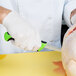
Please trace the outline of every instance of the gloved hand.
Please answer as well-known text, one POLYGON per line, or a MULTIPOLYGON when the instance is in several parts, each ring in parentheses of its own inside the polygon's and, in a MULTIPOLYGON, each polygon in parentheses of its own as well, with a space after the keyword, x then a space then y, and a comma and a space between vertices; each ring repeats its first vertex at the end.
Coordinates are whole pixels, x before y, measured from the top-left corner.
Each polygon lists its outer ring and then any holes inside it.
POLYGON ((69 29, 66 33, 64 37, 63 44, 61 51, 62 51, 62 60, 65 71, 66 69, 67 76, 76 76, 76 24, 71 27, 69 29))
POLYGON ((71 14, 70 19, 71 17, 71 22, 73 25, 76 24, 76 9, 72 11, 71 14))
POLYGON ((39 34, 36 30, 32 28, 33 27, 29 25, 31 24, 29 24, 19 16, 19 14, 15 12, 10 12, 3 20, 2 24, 3 22, 3 24, 6 28, 9 33, 15 40, 16 41, 12 41, 13 44, 21 48, 21 49, 28 50, 36 51, 40 48, 41 44, 41 40, 40 39, 39 34))

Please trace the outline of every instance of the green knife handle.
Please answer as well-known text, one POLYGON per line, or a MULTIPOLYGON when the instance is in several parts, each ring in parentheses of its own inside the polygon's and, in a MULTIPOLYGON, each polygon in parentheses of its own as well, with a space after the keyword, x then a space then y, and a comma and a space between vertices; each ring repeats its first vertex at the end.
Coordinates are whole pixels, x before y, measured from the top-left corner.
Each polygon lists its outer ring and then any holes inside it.
POLYGON ((14 38, 12 38, 12 36, 7 32, 5 32, 4 37, 5 41, 14 40, 14 38))
POLYGON ((47 44, 47 42, 43 41, 41 41, 41 47, 37 50, 38 52, 45 48, 45 47, 47 44))
MULTIPOLYGON (((5 32, 4 37, 5 41, 14 40, 14 38, 12 38, 12 36, 7 32, 5 32)), ((42 50, 47 44, 47 42, 43 41, 41 41, 41 47, 37 50, 38 52, 42 50)))

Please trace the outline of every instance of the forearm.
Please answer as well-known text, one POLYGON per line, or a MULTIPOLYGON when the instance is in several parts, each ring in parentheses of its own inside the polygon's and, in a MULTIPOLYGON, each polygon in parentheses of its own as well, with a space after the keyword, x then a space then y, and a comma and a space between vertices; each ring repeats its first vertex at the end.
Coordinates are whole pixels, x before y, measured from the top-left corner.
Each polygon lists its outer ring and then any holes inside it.
POLYGON ((3 20, 8 14, 9 13, 11 12, 11 10, 9 10, 0 6, 0 23, 1 25, 3 20))

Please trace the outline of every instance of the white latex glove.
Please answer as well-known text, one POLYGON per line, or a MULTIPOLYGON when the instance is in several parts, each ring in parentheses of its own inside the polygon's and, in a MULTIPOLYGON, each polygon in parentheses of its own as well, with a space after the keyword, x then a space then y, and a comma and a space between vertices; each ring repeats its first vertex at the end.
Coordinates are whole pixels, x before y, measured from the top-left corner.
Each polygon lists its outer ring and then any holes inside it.
POLYGON ((71 22, 72 24, 76 24, 76 13, 73 17, 72 15, 71 22))
POLYGON ((66 33, 64 37, 62 49, 61 52, 62 50, 62 60, 65 71, 66 69, 67 76, 76 76, 76 24, 71 27, 69 29, 66 33))
POLYGON ((12 41, 13 44, 21 48, 22 49, 27 50, 31 50, 36 51, 40 48, 41 44, 41 42, 38 32, 31 27, 27 22, 20 17, 18 13, 14 12, 11 12, 4 18, 3 23, 3 24, 6 28, 8 32, 15 40, 16 41, 12 41))

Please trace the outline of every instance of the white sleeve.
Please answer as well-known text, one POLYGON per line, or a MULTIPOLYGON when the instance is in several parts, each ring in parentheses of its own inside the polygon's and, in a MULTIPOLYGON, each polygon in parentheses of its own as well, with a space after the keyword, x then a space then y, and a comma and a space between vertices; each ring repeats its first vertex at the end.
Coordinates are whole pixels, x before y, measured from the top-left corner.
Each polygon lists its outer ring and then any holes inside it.
POLYGON ((72 26, 70 18, 71 13, 75 8, 76 10, 76 0, 66 0, 66 2, 64 8, 64 19, 66 23, 70 28, 71 24, 72 26))
POLYGON ((4 7, 5 8, 9 9, 13 11, 17 11, 15 10, 17 7, 15 2, 18 0, 0 0, 0 6, 4 7), (15 8, 14 9, 14 7, 15 7, 15 8))

